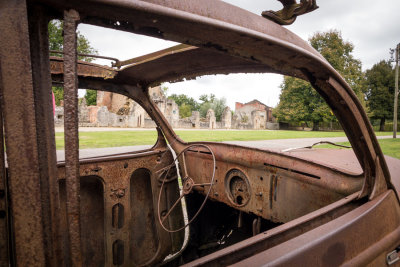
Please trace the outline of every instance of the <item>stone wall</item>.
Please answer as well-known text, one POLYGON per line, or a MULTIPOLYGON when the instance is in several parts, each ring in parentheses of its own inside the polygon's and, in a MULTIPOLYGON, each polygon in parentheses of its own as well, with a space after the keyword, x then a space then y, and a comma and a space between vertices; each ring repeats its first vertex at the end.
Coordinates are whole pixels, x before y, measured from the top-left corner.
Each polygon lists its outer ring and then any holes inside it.
MULTIPOLYGON (((279 128, 279 124, 272 122, 269 117, 269 113, 272 113, 272 109, 255 100, 245 104, 240 103, 236 103, 235 113, 233 115, 229 107, 225 107, 220 122, 217 122, 214 110, 210 109, 207 112, 206 118, 200 118, 200 111, 193 111, 191 117, 179 119, 179 108, 174 100, 166 98, 160 87, 149 88, 149 95, 156 104, 167 120, 173 128, 212 129, 275 129, 279 128)), ((78 114, 80 126, 91 127, 122 127, 145 128, 155 128, 156 124, 139 104, 125 96, 109 92, 98 91, 97 96, 97 106, 88 106, 84 98, 79 105, 79 112, 78 114)), ((63 107, 56 107, 55 114, 55 126, 63 126, 64 122, 64 111, 63 107)))
POLYGON ((254 100, 244 104, 237 102, 235 104, 235 113, 232 120, 232 128, 236 128, 241 129, 239 128, 256 129, 271 129, 267 127, 272 127, 275 129, 277 124, 271 124, 276 122, 276 119, 272 115, 272 108, 264 104, 257 100, 254 100))

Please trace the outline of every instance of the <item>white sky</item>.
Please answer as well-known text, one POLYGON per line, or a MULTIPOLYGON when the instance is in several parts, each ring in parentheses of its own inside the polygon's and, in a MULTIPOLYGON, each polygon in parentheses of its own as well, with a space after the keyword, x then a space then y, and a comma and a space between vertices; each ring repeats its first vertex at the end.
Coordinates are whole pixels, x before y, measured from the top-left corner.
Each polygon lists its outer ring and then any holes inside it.
MULTIPOLYGON (((316 32, 332 29, 340 30, 344 39, 352 42, 355 46, 354 56, 362 61, 364 71, 381 60, 390 59, 389 48, 394 48, 400 41, 400 0, 316 0, 320 8, 311 13, 298 17, 294 24, 286 27, 306 40, 316 32)), ((205 76, 194 80, 167 85, 169 88, 169 95, 174 93, 179 94, 183 93, 197 99, 202 94, 214 93, 218 97, 225 97, 230 108, 234 110, 234 102, 246 102, 256 99, 270 106, 274 107, 278 104, 282 77, 274 74, 236 74, 228 75, 205 76)), ((80 25, 78 30, 89 39, 92 46, 99 51, 99 55, 115 57, 121 60, 132 58, 175 45, 176 43, 88 25, 80 25)), ((265 10, 280 10, 281 4, 275 0, 266 1, 262 0, 227 0, 225 1, 258 14, 265 10)), ((106 61, 97 61, 101 64, 110 64, 106 61)))

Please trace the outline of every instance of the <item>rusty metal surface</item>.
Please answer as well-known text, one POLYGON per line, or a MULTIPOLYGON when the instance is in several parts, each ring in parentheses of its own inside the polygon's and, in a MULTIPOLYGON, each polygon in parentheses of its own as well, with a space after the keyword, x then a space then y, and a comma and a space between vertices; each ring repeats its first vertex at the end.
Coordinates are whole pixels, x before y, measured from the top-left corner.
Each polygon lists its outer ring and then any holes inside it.
MULTIPOLYGON (((368 119, 353 91, 338 73, 308 44, 289 31, 265 19, 220 1, 206 0, 202 1, 154 0, 142 1, 106 0, 81 1, 75 0, 31 0, 28 12, 24 1, 13 0, 0 5, 0 84, 10 176, 11 211, 16 261, 18 265, 52 265, 59 260, 57 222, 57 185, 54 180, 54 139, 50 111, 48 51, 46 47, 45 16, 34 4, 44 3, 48 9, 65 15, 65 62, 53 58, 51 63, 55 80, 61 83, 64 77, 65 95, 66 163, 59 165, 58 176, 61 188, 63 242, 67 265, 79 266, 84 265, 149 265, 161 262, 168 254, 180 250, 183 240, 183 232, 175 234, 164 231, 154 216, 161 183, 156 173, 173 162, 172 156, 163 142, 149 151, 106 158, 92 158, 79 164, 77 121, 77 75, 83 87, 118 92, 130 97, 141 105, 155 122, 175 152, 180 153, 192 145, 179 139, 156 105, 148 97, 147 86, 162 81, 172 81, 214 73, 251 72, 274 72, 307 79, 326 100, 341 123, 354 149, 363 173, 356 175, 294 156, 225 144, 205 143, 215 152, 216 164, 215 184, 210 192, 213 203, 226 203, 233 215, 236 210, 254 216, 253 235, 260 231, 262 220, 287 224, 199 260, 195 264, 232 264, 258 253, 242 265, 264 264, 266 260, 278 264, 301 264, 304 260, 311 265, 334 263, 349 263, 363 265, 370 262, 380 265, 387 249, 393 250, 399 238, 400 210, 390 179, 390 173, 368 119), (193 45, 200 48, 183 46, 178 54, 167 50, 125 62, 133 65, 118 72, 110 68, 81 63, 77 67, 75 30, 78 18, 78 11, 83 22, 193 45), (386 227, 376 227, 370 232, 370 224, 386 227), (173 73, 165 66, 172 66, 173 73)), ((204 148, 186 152, 182 171, 193 179, 193 183, 206 183, 214 160, 204 148)), ((177 180, 172 177, 160 202, 162 212, 167 212, 179 197, 177 180)), ((171 230, 183 226, 181 209, 176 209, 166 222, 171 230)), ((204 194, 206 190, 198 187, 196 191, 204 194)), ((207 229, 195 234, 207 234, 207 229)))
MULTIPOLYGON (((112 62, 112 66, 116 65, 120 65, 120 60, 116 58, 104 56, 90 54, 78 53, 77 55, 81 57, 88 57, 93 59, 94 58, 106 59, 115 62, 112 62)), ((62 51, 52 50, 48 51, 52 54, 59 54, 63 55, 65 53, 62 51)))
POLYGON ((177 53, 181 53, 190 50, 196 49, 198 47, 195 47, 183 44, 180 44, 175 46, 161 50, 145 55, 126 60, 119 62, 112 66, 114 67, 121 68, 122 66, 131 65, 135 65, 150 61, 153 61, 158 58, 177 53))
POLYGON ((33 88, 29 41, 28 18, 26 3, 21 0, 13 0, 0 3, 0 76, 1 102, 4 122, 5 138, 9 176, 9 189, 11 203, 10 216, 12 216, 12 225, 14 241, 13 252, 15 256, 15 264, 22 266, 43 266, 47 263, 45 259, 46 244, 44 238, 40 181, 41 171, 39 167, 38 150, 43 148, 37 146, 37 133, 35 117, 33 88))
POLYGON ((272 72, 272 70, 267 66, 241 58, 232 57, 232 56, 206 49, 193 47, 189 47, 174 53, 170 53, 158 54, 152 58, 152 54, 146 55, 142 60, 131 66, 125 67, 119 73, 116 82, 121 81, 121 82, 134 84, 136 82, 145 86, 149 85, 153 86, 165 82, 176 82, 185 79, 194 79, 199 76, 213 74, 246 73, 259 73, 272 72))
POLYGON ((76 29, 79 18, 79 14, 74 10, 64 10, 64 69, 64 112, 65 164, 66 188, 66 201, 68 237, 68 250, 72 266, 82 266, 81 240, 80 203, 79 149, 78 124, 78 100, 77 96, 78 92, 77 63, 77 38, 76 29))
POLYGON ((392 174, 391 180, 396 190, 398 195, 400 195, 400 160, 398 159, 387 156, 385 156, 386 161, 391 174, 392 174))
POLYGON ((203 265, 210 266, 225 266, 244 259, 283 243, 341 216, 365 203, 365 201, 356 200, 358 195, 359 194, 355 193, 330 205, 322 208, 317 211, 313 212, 267 231, 261 233, 229 247, 194 261, 186 265, 193 266, 203 265))
POLYGON ((319 148, 310 150, 308 149, 299 149, 287 152, 287 154, 297 158, 300 158, 304 160, 309 161, 335 169, 341 172, 349 174, 355 176, 362 175, 363 171, 352 149, 329 149, 319 148))
POLYGON ((365 266, 369 263, 373 263, 377 266, 386 266, 386 258, 385 251, 390 252, 397 246, 400 239, 400 211, 395 194, 390 190, 373 200, 333 221, 327 223, 315 229, 289 241, 273 248, 260 253, 240 262, 235 263, 235 266, 260 266, 268 263, 269 266, 338 266, 344 264, 350 266, 365 266), (385 227, 375 227, 371 232, 371 225, 376 225, 384 223, 385 227))
POLYGON ((40 181, 44 232, 46 243, 46 261, 48 265, 62 265, 62 260, 60 230, 60 222, 59 211, 60 213, 59 200, 58 185, 56 181, 56 161, 54 131, 54 122, 51 93, 51 80, 49 68, 48 51, 49 46, 47 29, 49 18, 45 8, 41 6, 36 6, 29 9, 28 17, 30 34, 31 63, 35 66, 32 70, 34 97, 35 103, 44 103, 41 105, 35 105, 35 110, 37 133, 38 155, 40 172, 40 181))
MULTIPOLYGON (((117 71, 109 67, 82 61, 78 61, 77 74, 78 76, 99 78, 108 79, 114 78, 117 73, 117 71)), ((52 75, 59 75, 64 73, 64 67, 63 58, 54 57, 50 57, 50 67, 52 75)))
MULTIPOLYGON (((171 82, 179 81, 183 79, 192 79, 204 75, 211 74, 248 73, 258 73, 271 72, 272 70, 264 65, 250 61, 245 59, 237 58, 213 51, 190 46, 185 46, 184 48, 174 47, 136 58, 127 61, 130 65, 118 71, 108 67, 80 61, 78 65, 78 75, 81 77, 111 79, 116 83, 124 83, 150 85, 156 85, 166 81, 171 82)), ((59 75, 63 73, 62 58, 51 57, 51 71, 53 75, 59 75)))
MULTIPOLYGON (((97 203, 104 202, 104 210, 95 211, 99 206, 89 200, 98 194, 94 190, 91 197, 81 200, 81 207, 87 207, 83 210, 83 216, 87 217, 86 212, 92 212, 92 218, 88 218, 81 226, 82 231, 87 237, 82 239, 83 262, 91 266, 105 265, 112 266, 114 257, 113 247, 118 247, 124 251, 121 266, 142 265, 151 265, 162 260, 167 255, 181 248, 183 240, 183 232, 172 234, 163 231, 156 218, 157 200, 161 184, 158 178, 158 171, 171 164, 173 155, 167 150, 159 146, 157 151, 126 154, 119 157, 109 158, 102 158, 82 160, 80 164, 80 174, 83 184, 86 177, 96 177, 103 187, 101 198, 97 203), (99 232, 95 218, 100 216, 99 212, 104 212, 104 235, 98 234, 89 238, 91 231, 99 232), (112 246, 116 241, 120 246, 112 246), (90 251, 98 251, 99 253, 90 253, 90 251), (105 251, 105 255, 101 255, 101 251, 105 251), (90 231, 89 225, 94 225, 90 231), (95 243, 91 238, 97 240, 95 243)), ((161 205, 164 209, 168 208, 168 200, 172 201, 180 195, 177 189, 177 178, 163 187, 167 195, 163 197, 161 205)), ((182 214, 178 212, 178 216, 166 223, 170 228, 179 227, 182 219, 182 214)), ((61 182, 65 180, 64 164, 59 164, 58 178, 61 182)))
POLYGON ((397 246, 400 235, 399 221, 400 215, 398 203, 393 191, 388 191, 371 202, 353 202, 358 193, 324 208, 320 210, 268 231, 230 247, 209 255, 198 260, 188 263, 187 266, 219 266, 223 265, 248 266, 259 266, 267 264, 271 266, 337 266, 341 264, 346 264, 350 266, 364 266, 371 262, 373 266, 384 266, 387 253, 391 251, 397 246), (379 227, 371 233, 371 223, 378 226, 384 222, 385 227, 379 227), (339 211, 346 206, 343 202, 350 204, 345 210, 339 211), (277 243, 275 237, 280 239, 277 243))
MULTIPOLYGON (((216 181, 213 187, 211 198, 235 207, 240 210, 252 213, 274 222, 287 222, 334 202, 361 189, 363 181, 362 175, 353 176, 328 167, 287 155, 282 155, 278 153, 218 143, 206 143, 215 153, 217 162, 216 181), (239 205, 232 202, 231 195, 233 195, 226 183, 230 176, 230 172, 237 169, 244 174, 250 194, 246 203, 239 205), (251 159, 247 162, 244 158, 251 159)), ((208 174, 212 164, 210 156, 204 153, 187 152, 185 156, 189 177, 194 177, 196 183, 206 183, 208 174)))
POLYGON ((316 3, 316 0, 303 0, 299 3, 295 0, 278 0, 284 5, 283 9, 278 11, 263 11, 262 16, 275 22, 281 25, 290 25, 295 21, 298 16, 311 12, 319 8, 316 3))

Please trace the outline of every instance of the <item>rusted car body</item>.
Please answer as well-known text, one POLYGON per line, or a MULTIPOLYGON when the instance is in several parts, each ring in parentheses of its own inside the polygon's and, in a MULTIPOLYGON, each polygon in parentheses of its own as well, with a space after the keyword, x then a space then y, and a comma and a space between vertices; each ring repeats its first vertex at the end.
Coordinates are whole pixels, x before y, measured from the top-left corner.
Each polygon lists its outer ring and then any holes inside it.
POLYGON ((0 162, 0 265, 37 266, 138 266, 159 265, 218 266, 225 265, 252 266, 335 266, 339 265, 374 266, 397 264, 400 241, 400 208, 399 203, 400 161, 383 155, 365 112, 351 88, 320 54, 293 33, 269 20, 220 1, 204 0, 171 1, 77 0, 9 0, 0 2, 0 74, 2 139, 3 143, 0 162), (355 156, 343 150, 315 150, 307 154, 257 149, 228 144, 207 142, 186 143, 177 136, 148 94, 149 86, 212 74, 247 73, 263 73, 267 72, 293 76, 309 81, 327 102, 339 120, 353 148, 355 156), (141 105, 157 125, 158 141, 151 149, 115 155, 79 159, 77 101, 77 87, 113 92, 128 96, 141 105), (80 22, 178 42, 182 45, 124 62, 117 61, 114 68, 78 61, 76 49, 76 27, 80 22), (51 94, 51 84, 64 85, 65 125, 65 161, 57 162, 51 94), (50 19, 64 19, 64 58, 49 58, 47 26, 50 19), (336 161, 335 166, 324 163, 331 159, 336 161), (178 173, 183 180, 179 190, 178 173))

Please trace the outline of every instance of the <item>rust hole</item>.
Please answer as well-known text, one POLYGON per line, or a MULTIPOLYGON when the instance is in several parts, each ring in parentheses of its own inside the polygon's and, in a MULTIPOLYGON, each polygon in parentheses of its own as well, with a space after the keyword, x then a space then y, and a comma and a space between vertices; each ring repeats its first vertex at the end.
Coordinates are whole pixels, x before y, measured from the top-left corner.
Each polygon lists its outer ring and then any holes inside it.
POLYGON ((128 163, 124 163, 124 166, 122 166, 126 169, 128 167, 128 163))
POLYGON ((241 196, 237 196, 236 198, 236 202, 238 205, 242 205, 243 203, 243 198, 241 196))
POLYGON ((124 221, 124 207, 122 204, 118 203, 119 204, 115 204, 112 208, 112 226, 115 228, 119 229, 123 227, 124 221))
POLYGON ((116 266, 123 265, 124 261, 124 244, 122 240, 117 240, 113 243, 112 247, 113 253, 113 265, 118 265, 116 266))

